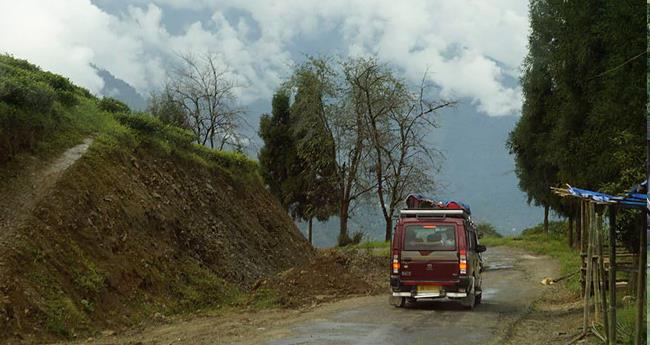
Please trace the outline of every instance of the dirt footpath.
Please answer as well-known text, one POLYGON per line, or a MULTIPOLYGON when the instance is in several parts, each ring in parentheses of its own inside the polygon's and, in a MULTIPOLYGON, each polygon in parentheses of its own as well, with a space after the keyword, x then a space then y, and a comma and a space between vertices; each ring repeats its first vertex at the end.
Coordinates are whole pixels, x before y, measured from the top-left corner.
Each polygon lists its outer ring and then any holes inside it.
POLYGON ((539 283, 544 277, 558 277, 558 265, 547 257, 530 255, 522 251, 503 247, 488 248, 484 256, 487 264, 494 269, 484 273, 484 302, 473 311, 465 311, 456 303, 439 301, 423 302, 400 309, 388 305, 388 294, 351 298, 318 306, 294 310, 278 309, 255 311, 222 310, 216 313, 184 319, 166 320, 160 324, 118 335, 108 335, 81 343, 102 344, 236 344, 241 345, 264 344, 270 345, 293 344, 430 344, 436 340, 447 344, 565 344, 578 330, 580 311, 560 286, 544 286, 539 283))
POLYGON ((11 178, 0 186, 0 231, 0 239, 4 236, 8 236, 7 229, 15 229, 20 222, 26 217, 31 214, 33 208, 52 187, 58 180, 66 169, 76 162, 87 150, 94 140, 91 138, 86 138, 82 143, 67 150, 62 155, 52 162, 41 162, 34 160, 26 173, 11 178))

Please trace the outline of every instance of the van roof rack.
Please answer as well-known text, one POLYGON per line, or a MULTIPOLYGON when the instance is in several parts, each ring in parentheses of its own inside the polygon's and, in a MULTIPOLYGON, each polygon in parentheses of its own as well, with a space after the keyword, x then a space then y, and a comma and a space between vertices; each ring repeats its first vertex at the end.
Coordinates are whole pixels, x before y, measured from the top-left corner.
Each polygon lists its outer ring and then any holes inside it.
POLYGON ((400 218, 410 218, 433 217, 446 217, 461 218, 470 219, 470 214, 463 209, 404 209, 400 211, 400 218))

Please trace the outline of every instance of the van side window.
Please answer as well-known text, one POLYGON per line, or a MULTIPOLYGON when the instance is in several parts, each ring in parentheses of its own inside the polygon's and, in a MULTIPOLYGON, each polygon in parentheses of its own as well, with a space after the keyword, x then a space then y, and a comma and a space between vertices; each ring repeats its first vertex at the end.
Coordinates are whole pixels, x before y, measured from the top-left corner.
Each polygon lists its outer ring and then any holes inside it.
POLYGON ((474 232, 472 228, 469 223, 465 222, 466 234, 466 239, 468 247, 468 250, 474 250, 476 246, 476 242, 474 232))
POLYGON ((477 243, 477 238, 476 233, 473 229, 470 233, 472 245, 472 250, 475 250, 478 242, 477 243))

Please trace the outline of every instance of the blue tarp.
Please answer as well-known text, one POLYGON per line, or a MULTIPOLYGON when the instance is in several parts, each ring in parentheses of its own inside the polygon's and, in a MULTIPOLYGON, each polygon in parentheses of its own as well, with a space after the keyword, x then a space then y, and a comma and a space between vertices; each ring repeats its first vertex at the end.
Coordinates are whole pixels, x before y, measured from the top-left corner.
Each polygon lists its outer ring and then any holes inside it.
POLYGON ((629 208, 642 208, 647 207, 648 203, 647 194, 638 193, 638 187, 646 184, 645 182, 632 189, 632 191, 624 196, 615 196, 599 192, 592 191, 569 186, 568 191, 573 195, 585 199, 589 199, 601 203, 616 204, 622 207, 629 208))

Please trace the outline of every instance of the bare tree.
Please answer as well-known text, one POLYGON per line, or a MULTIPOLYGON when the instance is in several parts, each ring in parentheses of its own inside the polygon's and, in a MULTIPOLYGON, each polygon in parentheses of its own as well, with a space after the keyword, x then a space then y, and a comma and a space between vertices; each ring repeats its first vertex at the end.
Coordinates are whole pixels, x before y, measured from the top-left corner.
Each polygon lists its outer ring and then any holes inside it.
POLYGON ((429 100, 426 96, 429 85, 426 81, 426 72, 417 91, 411 91, 402 80, 394 76, 393 71, 373 58, 356 59, 352 64, 351 73, 347 73, 350 84, 354 85, 357 108, 366 122, 368 145, 371 149, 371 159, 367 160, 368 171, 374 178, 375 191, 386 223, 385 240, 390 240, 392 233, 392 221, 396 209, 409 193, 418 192, 430 192, 434 190, 435 184, 432 174, 437 171, 437 159, 440 155, 431 145, 426 136, 431 134, 431 130, 437 127, 432 114, 445 107, 453 106, 454 102, 429 100))
POLYGON ((196 138, 197 143, 222 150, 227 145, 236 146, 241 144, 243 138, 237 132, 244 110, 238 106, 235 91, 239 86, 233 79, 228 68, 220 65, 217 56, 211 52, 199 56, 191 54, 180 55, 178 64, 171 70, 165 91, 184 111, 187 123, 196 138))
POLYGON ((333 160, 336 170, 332 177, 337 188, 340 224, 339 245, 348 242, 348 221, 350 214, 362 199, 374 191, 379 199, 383 215, 386 221, 386 238, 390 238, 394 213, 407 194, 416 191, 424 192, 433 191, 435 184, 431 175, 436 172, 438 153, 425 138, 436 125, 432 115, 438 110, 453 105, 453 102, 429 100, 426 96, 428 86, 424 78, 419 90, 413 91, 388 67, 377 62, 376 58, 348 58, 334 65, 330 59, 312 59, 296 70, 290 86, 301 90, 301 94, 297 95, 293 109, 307 115, 301 116, 306 128, 322 127, 328 140, 307 141, 311 146, 299 143, 300 154, 313 160, 318 164, 330 164, 333 160), (328 153, 323 152, 323 148, 328 148, 328 153))

